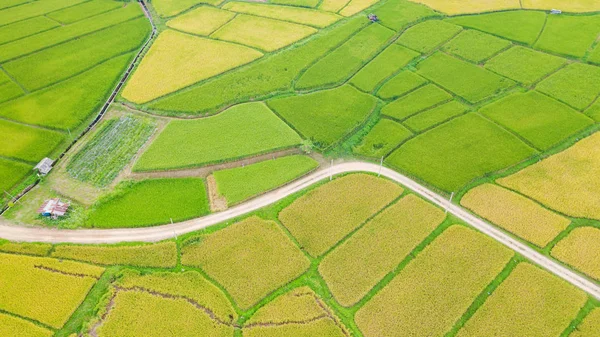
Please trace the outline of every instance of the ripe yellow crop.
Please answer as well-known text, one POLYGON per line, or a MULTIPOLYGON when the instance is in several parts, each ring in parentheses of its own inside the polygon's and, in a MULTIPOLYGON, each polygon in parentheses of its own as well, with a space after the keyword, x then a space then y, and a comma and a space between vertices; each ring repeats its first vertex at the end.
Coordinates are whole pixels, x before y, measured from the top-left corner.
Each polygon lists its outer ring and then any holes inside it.
POLYGON ((600 260, 598 257, 600 250, 600 229, 592 227, 583 227, 575 229, 565 238, 560 241, 552 250, 551 254, 556 258, 578 269, 596 279, 600 281, 600 260))

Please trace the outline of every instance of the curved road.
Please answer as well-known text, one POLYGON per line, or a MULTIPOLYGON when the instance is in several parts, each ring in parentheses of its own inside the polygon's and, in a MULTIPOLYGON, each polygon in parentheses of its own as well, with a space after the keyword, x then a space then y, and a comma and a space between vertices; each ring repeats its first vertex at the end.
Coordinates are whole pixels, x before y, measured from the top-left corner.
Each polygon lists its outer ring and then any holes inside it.
POLYGON ((208 216, 174 224, 146 228, 91 230, 87 229, 75 230, 59 230, 55 229, 13 226, 8 224, 0 224, 0 237, 12 241, 92 244, 142 241, 153 242, 174 237, 178 235, 195 231, 214 225, 251 212, 274 203, 333 175, 352 172, 365 172, 378 173, 405 186, 426 199, 453 214, 476 229, 518 253, 552 273, 588 293, 594 297, 600 300, 600 286, 545 256, 477 217, 409 178, 393 170, 370 163, 360 162, 348 162, 335 165, 330 168, 318 171, 285 186, 222 212, 212 214, 208 216))

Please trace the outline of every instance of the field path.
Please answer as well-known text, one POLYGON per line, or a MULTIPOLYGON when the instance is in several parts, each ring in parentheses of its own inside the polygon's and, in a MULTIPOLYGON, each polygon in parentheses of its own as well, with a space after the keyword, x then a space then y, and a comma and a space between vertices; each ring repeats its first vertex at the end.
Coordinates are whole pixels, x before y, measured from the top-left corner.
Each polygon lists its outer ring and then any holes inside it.
POLYGON ((333 175, 354 172, 366 172, 377 173, 401 184, 438 206, 454 215, 478 230, 511 249, 538 265, 586 292, 600 300, 600 286, 545 256, 477 217, 409 178, 393 170, 370 163, 354 161, 337 164, 325 169, 320 170, 285 186, 222 212, 212 214, 204 217, 173 224, 146 228, 92 230, 88 229, 74 230, 62 230, 46 228, 13 226, 0 218, 0 237, 12 241, 91 244, 127 242, 153 242, 175 237, 182 234, 202 229, 220 223, 265 207, 306 188, 333 175))

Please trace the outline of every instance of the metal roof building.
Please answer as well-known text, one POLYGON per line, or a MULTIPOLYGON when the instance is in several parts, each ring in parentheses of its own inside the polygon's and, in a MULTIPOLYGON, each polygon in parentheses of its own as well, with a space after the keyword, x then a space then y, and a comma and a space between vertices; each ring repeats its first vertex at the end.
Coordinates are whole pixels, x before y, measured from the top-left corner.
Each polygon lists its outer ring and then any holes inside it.
POLYGON ((38 170, 39 174, 44 175, 48 174, 52 168, 54 161, 47 157, 43 159, 34 167, 34 170, 38 170))

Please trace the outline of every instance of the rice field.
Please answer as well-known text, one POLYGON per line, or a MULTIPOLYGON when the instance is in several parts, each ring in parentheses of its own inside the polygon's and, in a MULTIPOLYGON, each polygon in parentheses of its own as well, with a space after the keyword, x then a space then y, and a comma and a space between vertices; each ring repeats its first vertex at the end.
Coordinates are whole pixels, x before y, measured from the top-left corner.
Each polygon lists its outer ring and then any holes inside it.
POLYGON ((437 106, 449 101, 452 99, 452 95, 437 86, 433 84, 428 84, 400 98, 385 106, 382 110, 382 114, 386 115, 398 120, 403 120, 423 110, 437 106))
POLYGON ((224 25, 236 16, 235 14, 225 10, 208 6, 202 6, 166 22, 168 27, 178 30, 199 35, 208 36, 224 25))
POLYGON ((233 1, 226 4, 221 8, 234 12, 248 14, 306 25, 315 27, 316 28, 324 28, 338 21, 341 17, 335 14, 318 10, 295 7, 256 3, 242 2, 233 1))
POLYGON ((455 322, 461 317, 474 300, 505 266, 514 253, 490 238, 461 226, 452 226, 429 245, 390 282, 368 302, 357 311, 355 319, 364 336, 397 336, 416 335, 439 336, 450 330, 455 322))
POLYGON ((549 208, 570 216, 600 220, 600 208, 596 201, 600 190, 599 181, 595 179, 596 175, 594 167, 600 163, 600 133, 596 133, 584 139, 562 152, 557 153, 514 174, 497 180, 499 184, 505 186, 537 201, 549 208))
POLYGON ((172 120, 141 156, 134 166, 134 171, 153 171, 202 166, 208 164, 227 161, 293 147, 300 145, 301 140, 294 130, 282 121, 263 103, 248 103, 235 106, 215 116, 193 120, 172 120), (181 140, 186 140, 184 145, 181 140))
POLYGON ((239 307, 246 309, 251 307, 267 295, 303 274, 310 264, 308 259, 292 242, 278 225, 273 221, 268 221, 255 217, 251 217, 201 239, 197 242, 183 247, 181 259, 181 264, 199 267, 211 277, 223 286, 231 295, 239 307))
POLYGON ((152 5, 157 12, 161 17, 171 17, 181 13, 199 4, 217 5, 223 1, 220 0, 153 0, 152 5))
POLYGON ((518 194, 493 184, 484 184, 470 190, 461 200, 461 205, 471 210, 480 216, 488 220, 506 230, 540 247, 544 247, 564 230, 571 222, 569 219, 555 213, 546 209, 529 199, 518 194))
POLYGON ((595 309, 589 314, 571 335, 568 336, 575 337, 593 337, 596 332, 600 330, 600 309, 595 309))
POLYGON ((425 79, 411 71, 406 71, 406 70, 399 73, 384 83, 382 87, 377 91, 377 96, 383 99, 391 99, 398 98, 417 88, 428 82, 425 79))
POLYGON ((429 128, 442 123, 450 119, 463 114, 468 111, 468 107, 463 104, 456 101, 450 101, 450 102, 443 104, 421 112, 409 118, 402 123, 416 132, 421 132, 429 128))
POLYGON ((600 280, 600 262, 594 257, 600 248, 600 229, 593 227, 577 227, 567 237, 558 242, 551 252, 552 256, 570 265, 597 280, 600 280))
POLYGON ((14 186, 22 180, 27 176, 31 174, 34 166, 30 164, 26 164, 18 161, 8 160, 0 158, 0 190, 4 191, 8 190, 14 186))
POLYGON ((577 63, 569 65, 541 82, 536 87, 536 89, 579 110, 583 110, 595 101, 600 93, 600 84, 597 80, 600 75, 600 67, 577 63))
POLYGON ((485 12, 492 11, 497 11, 509 9, 517 9, 521 7, 519 0, 492 0, 488 1, 468 0, 464 1, 460 0, 413 0, 416 2, 422 3, 434 9, 450 15, 485 12))
POLYGON ((492 35, 487 34, 474 30, 469 29, 462 32, 457 36, 442 47, 443 50, 472 62, 476 63, 480 63, 488 59, 511 46, 510 42, 506 40, 498 38, 492 35))
POLYGON ((446 42, 461 32, 462 28, 459 26, 440 20, 429 20, 416 25, 406 30, 396 42, 418 52, 426 54, 429 53, 437 47, 446 42))
POLYGON ((519 46, 515 46, 486 62, 485 68, 506 77, 519 82, 526 86, 530 86, 550 74, 554 72, 566 64, 566 60, 555 56, 519 46))
POLYGON ((115 190, 92 206, 89 217, 86 221, 89 226, 97 228, 145 227, 182 221, 208 214, 209 212, 208 198, 204 181, 199 178, 166 178, 162 179, 152 179, 140 181, 130 181, 122 182, 115 190))
POLYGON ((377 122, 377 123, 353 150, 357 154, 363 156, 375 158, 380 158, 388 154, 400 144, 412 136, 412 132, 401 124, 387 118, 383 118, 377 122))
POLYGON ((7 253, 12 253, 29 255, 44 256, 48 255, 53 246, 51 244, 37 243, 30 243, 22 242, 24 243, 8 242, 0 243, 0 251, 7 253))
POLYGON ((563 55, 571 56, 582 58, 592 46, 600 33, 600 15, 584 16, 558 15, 550 15, 542 33, 535 45, 536 48, 563 55))
POLYGON ((17 123, 12 122, 5 120, 0 120, 0 133, 3 137, 3 145, 0 149, 0 156, 12 158, 31 163, 36 163, 51 153, 53 149, 60 145, 64 138, 63 134, 45 129, 32 127, 17 123))
POLYGON ((216 182, 218 194, 226 199, 229 206, 237 204, 248 199, 269 191, 294 180, 317 168, 318 164, 315 160, 307 156, 294 155, 261 162, 241 167, 226 169, 214 172, 213 176, 216 182))
POLYGON ((413 195, 408 195, 376 216, 347 240, 325 257, 319 266, 319 271, 338 302, 344 306, 352 306, 368 293, 385 275, 389 273, 423 240, 444 220, 445 216, 443 212, 425 201, 413 195))
POLYGON ((466 323, 456 336, 462 337, 469 336, 475 337, 528 335, 534 337, 559 336, 564 329, 570 324, 587 300, 587 296, 579 289, 529 263, 520 263, 511 273, 466 323))
POLYGON ((0 335, 5 336, 37 337, 48 337, 53 336, 53 331, 43 328, 31 322, 4 313, 0 313, 0 335))
POLYGON ((377 212, 400 195, 404 191, 401 187, 390 181, 365 174, 353 174, 342 177, 308 192, 279 213, 278 218, 286 228, 299 243, 303 249, 313 256, 320 256, 377 212), (338 198, 341 194, 345 198, 338 198))

